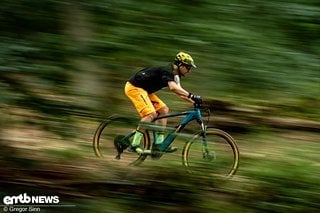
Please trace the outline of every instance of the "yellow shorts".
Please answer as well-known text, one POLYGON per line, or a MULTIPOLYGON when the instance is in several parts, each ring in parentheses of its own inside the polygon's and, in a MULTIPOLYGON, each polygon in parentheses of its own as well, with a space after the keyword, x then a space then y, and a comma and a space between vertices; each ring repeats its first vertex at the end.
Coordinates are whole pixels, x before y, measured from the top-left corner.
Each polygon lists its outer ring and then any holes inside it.
POLYGON ((154 94, 148 94, 144 89, 137 87, 133 85, 129 82, 127 82, 125 86, 125 93, 130 100, 131 100, 135 107, 141 117, 143 117, 157 111, 166 106, 166 105, 159 97, 154 94))

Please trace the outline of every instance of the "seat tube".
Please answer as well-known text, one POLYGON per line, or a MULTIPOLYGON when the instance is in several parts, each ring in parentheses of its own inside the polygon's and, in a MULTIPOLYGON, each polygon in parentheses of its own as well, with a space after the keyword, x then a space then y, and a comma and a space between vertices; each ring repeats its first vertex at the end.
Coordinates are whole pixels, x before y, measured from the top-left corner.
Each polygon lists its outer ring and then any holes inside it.
POLYGON ((168 148, 177 136, 178 135, 177 133, 181 131, 185 125, 180 124, 173 133, 171 133, 168 135, 160 146, 160 151, 163 151, 168 148))

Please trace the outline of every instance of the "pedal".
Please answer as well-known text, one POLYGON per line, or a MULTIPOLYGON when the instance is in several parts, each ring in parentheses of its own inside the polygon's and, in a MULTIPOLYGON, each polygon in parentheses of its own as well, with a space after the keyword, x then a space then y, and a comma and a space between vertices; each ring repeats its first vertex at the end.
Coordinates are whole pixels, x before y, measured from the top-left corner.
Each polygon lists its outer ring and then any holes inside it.
POLYGON ((168 147, 164 152, 168 153, 172 153, 177 151, 179 149, 176 147, 168 147))
POLYGON ((151 151, 151 158, 154 159, 159 159, 161 158, 163 154, 160 150, 160 144, 154 144, 151 151))

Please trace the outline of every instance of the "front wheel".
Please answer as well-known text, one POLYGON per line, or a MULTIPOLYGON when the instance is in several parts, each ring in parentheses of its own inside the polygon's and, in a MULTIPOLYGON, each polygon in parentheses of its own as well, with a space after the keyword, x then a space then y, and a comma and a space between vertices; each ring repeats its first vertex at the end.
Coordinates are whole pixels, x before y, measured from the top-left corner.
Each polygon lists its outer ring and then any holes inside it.
MULTIPOLYGON (((114 115, 101 122, 96 131, 93 138, 93 149, 96 156, 102 157, 111 163, 111 162, 119 164, 129 165, 137 165, 144 161, 146 157, 145 155, 140 155, 127 149, 129 145, 130 145, 134 135, 137 126, 137 122, 132 119, 116 115, 114 115)), ((143 137, 141 141, 141 146, 149 150, 150 144, 148 134, 144 132, 143 137)))
POLYGON ((212 128, 207 128, 205 134, 202 132, 196 133, 191 140, 187 142, 183 150, 183 164, 192 172, 196 172, 200 175, 204 175, 206 176, 210 174, 214 176, 225 175, 230 177, 235 174, 239 164, 239 151, 235 141, 230 135, 223 131, 218 129, 212 128))

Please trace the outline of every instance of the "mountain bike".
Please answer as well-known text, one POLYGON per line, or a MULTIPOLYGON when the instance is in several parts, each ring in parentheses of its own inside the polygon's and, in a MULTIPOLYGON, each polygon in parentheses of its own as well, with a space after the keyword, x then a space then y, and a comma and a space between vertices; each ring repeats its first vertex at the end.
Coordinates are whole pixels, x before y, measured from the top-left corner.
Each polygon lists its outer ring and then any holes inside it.
MULTIPOLYGON (((231 176, 235 174, 239 164, 239 149, 234 139, 227 133, 222 130, 208 126, 203 120, 199 104, 194 104, 194 109, 184 112, 174 113, 156 117, 152 123, 144 126, 143 137, 140 144, 145 150, 144 154, 138 155, 137 153, 130 151, 129 147, 133 138, 138 122, 134 119, 125 116, 117 115, 113 115, 102 121, 96 130, 93 139, 93 148, 96 156, 101 157, 105 157, 109 161, 113 163, 121 163, 127 165, 138 165, 144 161, 149 155, 152 158, 159 158, 164 155, 169 147, 181 133, 184 128, 192 121, 197 121, 200 129, 191 135, 186 142, 182 151, 182 164, 191 172, 200 172, 211 173, 214 175, 222 175, 231 176), (156 132, 162 127, 155 125, 156 121, 163 118, 174 118, 172 117, 184 116, 176 126, 166 126, 168 132, 159 149, 158 145, 156 150, 152 149, 157 138, 156 132)), ((210 111, 208 111, 208 120, 206 123, 209 123, 210 111)))

